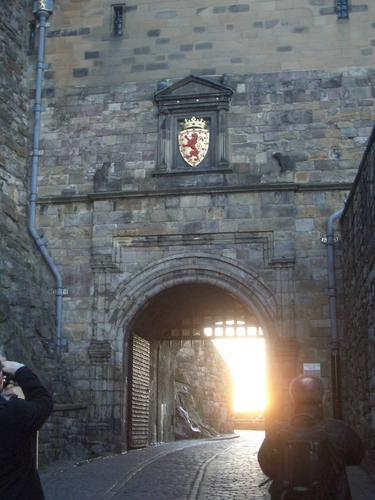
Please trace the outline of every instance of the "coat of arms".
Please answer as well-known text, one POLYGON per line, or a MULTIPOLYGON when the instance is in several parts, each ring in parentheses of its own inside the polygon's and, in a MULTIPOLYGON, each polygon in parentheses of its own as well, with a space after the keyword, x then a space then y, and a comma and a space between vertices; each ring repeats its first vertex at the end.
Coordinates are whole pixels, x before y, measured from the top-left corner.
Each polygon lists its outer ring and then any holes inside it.
POLYGON ((193 116, 192 118, 186 119, 182 122, 180 124, 183 129, 178 135, 179 150, 183 159, 191 166, 195 167, 202 162, 208 152, 209 142, 209 131, 205 129, 207 122, 202 118, 197 118, 193 116))

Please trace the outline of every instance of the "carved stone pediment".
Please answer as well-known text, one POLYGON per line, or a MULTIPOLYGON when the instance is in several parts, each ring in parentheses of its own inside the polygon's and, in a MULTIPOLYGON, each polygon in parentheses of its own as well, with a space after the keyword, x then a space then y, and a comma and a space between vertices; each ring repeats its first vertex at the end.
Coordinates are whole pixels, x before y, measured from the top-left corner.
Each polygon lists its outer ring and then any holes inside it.
POLYGON ((230 167, 228 147, 227 115, 233 90, 226 86, 210 80, 191 75, 169 86, 165 82, 161 89, 154 96, 159 109, 159 126, 158 149, 156 173, 195 173, 205 171, 230 171, 230 167), (201 147, 205 147, 207 151, 199 157, 199 161, 188 161, 190 157, 201 147), (190 128, 187 137, 181 139, 181 129, 186 124, 190 128), (205 134, 198 127, 204 122, 205 134), (194 129, 194 123, 199 125, 194 129))
POLYGON ((155 95, 155 100, 159 103, 166 101, 171 101, 170 104, 172 104, 173 99, 180 99, 199 98, 199 96, 206 98, 211 96, 214 99, 218 97, 223 100, 229 101, 233 93, 233 90, 223 85, 210 80, 205 79, 192 75, 191 75, 170 86, 158 91, 155 95))

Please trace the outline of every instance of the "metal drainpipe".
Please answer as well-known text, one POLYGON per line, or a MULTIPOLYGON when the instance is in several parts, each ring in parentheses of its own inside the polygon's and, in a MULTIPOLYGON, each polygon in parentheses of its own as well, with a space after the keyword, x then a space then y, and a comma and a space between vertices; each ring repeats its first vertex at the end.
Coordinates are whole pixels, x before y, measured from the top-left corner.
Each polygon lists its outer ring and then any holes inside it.
POLYGON ((343 214, 344 207, 329 217, 327 223, 327 234, 326 238, 323 238, 323 242, 327 244, 328 278, 329 287, 326 292, 329 297, 331 329, 331 366, 332 390, 333 414, 334 418, 342 420, 342 406, 340 352, 339 343, 337 323, 337 317, 336 300, 337 292, 335 284, 334 246, 337 241, 334 237, 333 228, 333 222, 343 214))
POLYGON ((36 85, 34 111, 34 121, 32 159, 30 199, 28 228, 37 246, 48 265, 56 280, 56 339, 57 349, 60 350, 61 346, 61 328, 62 306, 62 296, 63 292, 62 285, 62 280, 59 272, 52 260, 46 248, 47 239, 40 237, 35 228, 35 218, 37 194, 37 185, 40 135, 40 121, 42 108, 41 103, 42 82, 43 70, 47 67, 44 63, 44 52, 46 23, 53 10, 53 0, 40 0, 34 3, 33 11, 39 24, 39 42, 36 69, 36 85))

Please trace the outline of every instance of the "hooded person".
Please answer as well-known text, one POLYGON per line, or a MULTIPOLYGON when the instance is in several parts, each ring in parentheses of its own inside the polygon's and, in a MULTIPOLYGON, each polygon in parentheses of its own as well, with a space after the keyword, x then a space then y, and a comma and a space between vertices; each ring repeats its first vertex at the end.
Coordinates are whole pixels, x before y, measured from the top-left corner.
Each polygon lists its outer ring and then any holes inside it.
POLYGON ((284 469, 281 441, 281 437, 287 433, 292 434, 295 428, 295 433, 300 435, 306 430, 309 434, 310 430, 317 428, 322 430, 327 444, 327 449, 330 456, 329 463, 331 468, 323 476, 329 476, 329 493, 322 490, 314 493, 313 497, 322 500, 352 500, 348 479, 345 466, 360 465, 365 453, 364 444, 356 432, 346 423, 340 420, 332 419, 324 420, 322 407, 325 393, 325 388, 321 378, 311 375, 300 375, 291 382, 289 389, 290 395, 294 405, 294 417, 289 421, 277 421, 272 424, 258 452, 258 461, 262 470, 272 481, 269 491, 271 495, 271 500, 297 498, 286 489, 285 482, 280 476, 280 471, 284 469))
POLYGON ((0 499, 13 500, 44 500, 44 495, 33 453, 32 444, 35 433, 39 430, 51 413, 53 408, 52 396, 32 371, 22 364, 14 361, 7 361, 5 357, 0 356, 0 499), (5 375, 20 386, 26 399, 19 398, 13 389, 13 383, 4 388, 4 381, 5 375))

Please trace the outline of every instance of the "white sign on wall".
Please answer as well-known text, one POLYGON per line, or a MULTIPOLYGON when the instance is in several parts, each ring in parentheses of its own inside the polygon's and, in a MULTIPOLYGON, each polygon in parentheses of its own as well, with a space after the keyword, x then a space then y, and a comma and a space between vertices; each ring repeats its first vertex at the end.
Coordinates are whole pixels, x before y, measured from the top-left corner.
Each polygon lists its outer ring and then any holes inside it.
POLYGON ((313 375, 319 377, 321 376, 321 364, 319 363, 304 363, 303 366, 303 373, 306 375, 313 375))

